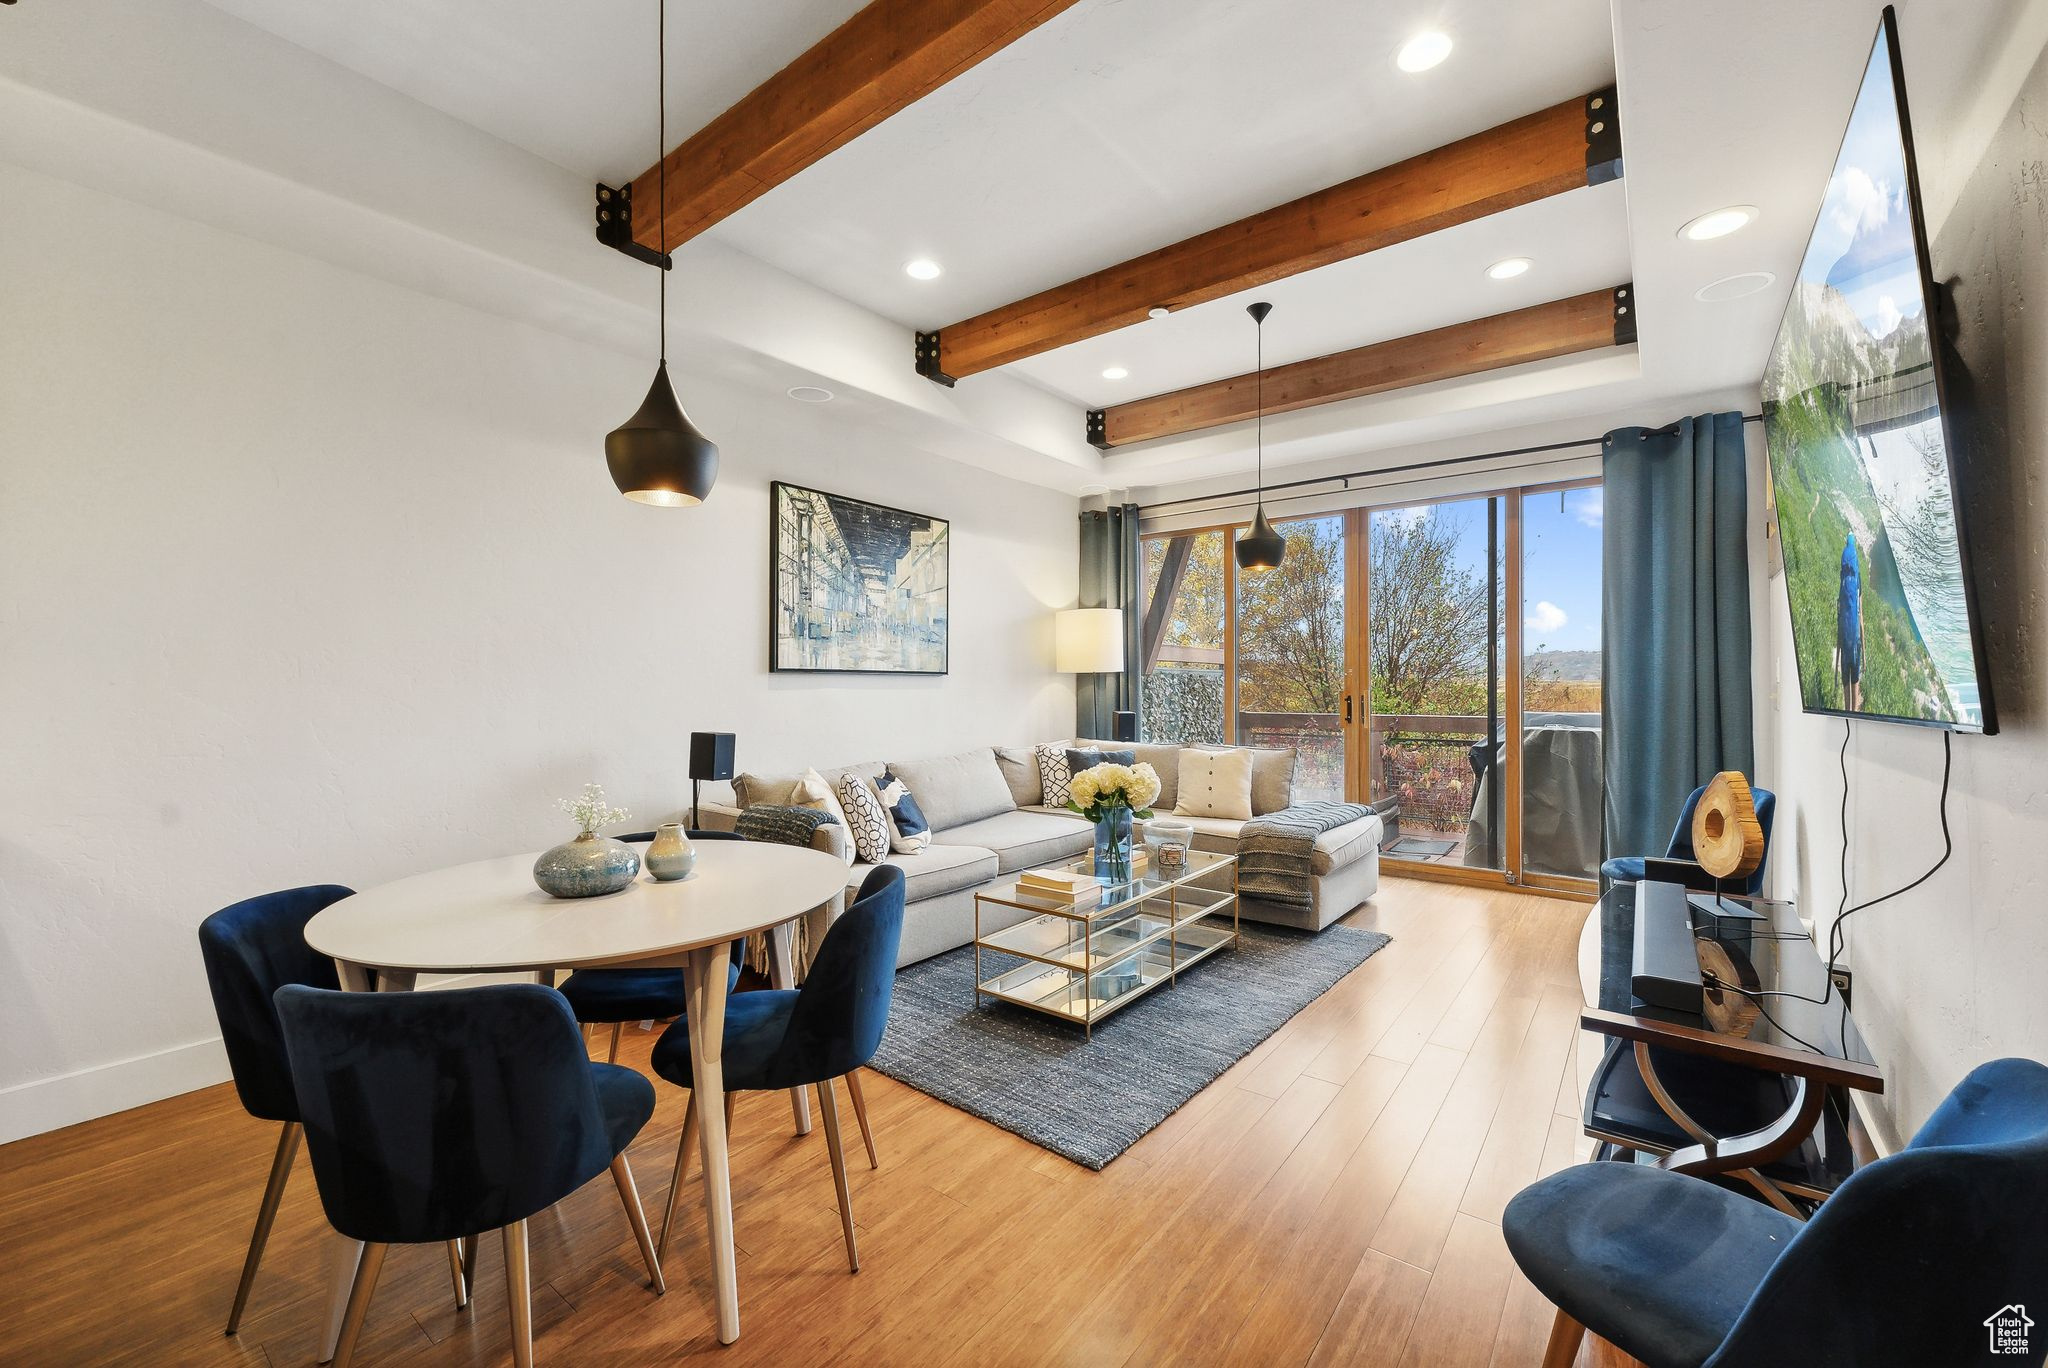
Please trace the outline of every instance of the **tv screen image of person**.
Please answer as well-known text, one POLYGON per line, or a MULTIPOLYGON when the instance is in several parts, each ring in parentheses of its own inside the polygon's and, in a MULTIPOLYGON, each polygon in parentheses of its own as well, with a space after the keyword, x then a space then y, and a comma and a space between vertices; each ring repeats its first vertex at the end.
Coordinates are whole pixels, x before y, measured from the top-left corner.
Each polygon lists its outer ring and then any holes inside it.
POLYGON ((1994 730, 1957 514, 1928 265, 1892 16, 1887 9, 1763 379, 1763 413, 1804 709, 1983 731, 1994 730))

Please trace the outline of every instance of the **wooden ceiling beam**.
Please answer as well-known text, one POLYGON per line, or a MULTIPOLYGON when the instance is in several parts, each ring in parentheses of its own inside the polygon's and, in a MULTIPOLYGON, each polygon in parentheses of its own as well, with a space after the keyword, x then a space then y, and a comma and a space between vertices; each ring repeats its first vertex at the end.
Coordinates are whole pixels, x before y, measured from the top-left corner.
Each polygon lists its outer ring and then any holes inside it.
MULTIPOLYGON (((1636 340, 1632 285, 1623 285, 1265 370, 1264 374, 1265 412, 1269 415, 1550 358, 1615 346, 1636 340)), ((1089 440, 1103 450, 1248 420, 1257 415, 1257 371, 1089 413, 1089 440)))
POLYGON ((1508 123, 938 330, 918 335, 918 372, 943 384, 1143 321, 1153 308, 1183 309, 1589 184, 1611 180, 1622 174, 1616 95, 1611 87, 1508 123))
POLYGON ((664 214, 668 247, 680 245, 1071 6, 1077 0, 873 0, 835 30, 666 156, 668 204, 659 205, 658 165, 636 177, 631 184, 631 239, 647 249, 658 248, 664 214))

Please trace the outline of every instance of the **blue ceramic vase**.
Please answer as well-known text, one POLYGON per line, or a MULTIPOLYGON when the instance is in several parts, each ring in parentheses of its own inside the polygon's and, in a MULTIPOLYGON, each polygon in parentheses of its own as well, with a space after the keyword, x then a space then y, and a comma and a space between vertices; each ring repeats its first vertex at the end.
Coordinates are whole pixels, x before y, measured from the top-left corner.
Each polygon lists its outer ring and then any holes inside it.
POLYGON ((650 876, 657 881, 672 881, 686 878, 694 867, 696 852, 680 823, 667 823, 660 826, 655 839, 647 848, 644 858, 645 867, 650 876))
POLYGON ((1094 825, 1093 873, 1108 884, 1126 884, 1131 877, 1133 814, 1131 808, 1119 806, 1105 809, 1094 825))
POLYGON ((536 861, 533 871, 535 882, 545 893, 558 898, 581 898, 605 895, 622 889, 632 882, 640 870, 640 857, 633 848, 620 841, 584 831, 573 840, 545 851, 536 861))

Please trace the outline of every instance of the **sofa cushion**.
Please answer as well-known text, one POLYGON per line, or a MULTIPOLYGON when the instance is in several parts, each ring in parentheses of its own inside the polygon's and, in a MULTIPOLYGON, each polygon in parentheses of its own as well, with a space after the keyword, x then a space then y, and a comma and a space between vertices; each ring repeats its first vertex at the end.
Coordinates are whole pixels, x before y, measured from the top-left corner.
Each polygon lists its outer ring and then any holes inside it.
POLYGON ((1251 806, 1254 815, 1264 815, 1282 810, 1292 805, 1292 784, 1296 765, 1297 751, 1293 748, 1265 748, 1247 747, 1253 753, 1252 798, 1251 806))
POLYGON ((1043 796, 1043 784, 1034 751, 1030 748, 996 747, 993 752, 998 767, 1008 788, 1015 808, 1023 808, 1039 804, 1043 796))
POLYGON ((937 836, 937 844, 964 843, 994 851, 997 857, 999 872, 1006 874, 1071 858, 1092 849, 1093 827, 1073 814, 1057 815, 1043 809, 1011 811, 946 831, 937 836))
POLYGON ((762 775, 744 771, 732 781, 736 807, 742 809, 762 805, 790 806, 796 804, 795 791, 804 778, 803 774, 775 775, 762 775))
POLYGON ((877 793, 892 825, 890 849, 898 854, 918 854, 928 847, 932 840, 931 826, 915 797, 899 777, 886 769, 877 787, 877 793))
MULTIPOLYGON (((839 825, 850 833, 850 826, 845 812, 830 782, 814 769, 807 769, 792 791, 791 802, 796 805, 829 813, 839 825)), ((842 856, 850 865, 857 856, 853 843, 849 838, 843 845, 842 856)))
POLYGON ((1135 757, 1133 764, 1150 764, 1159 780, 1162 789, 1153 806, 1157 811, 1171 811, 1177 800, 1179 758, 1180 746, 1163 744, 1135 744, 1093 739, 1078 739, 1070 744, 1077 747, 1100 749, 1121 749, 1133 751, 1135 757))
POLYGON ((1041 775, 1042 791, 1041 800, 1044 805, 1057 808, 1064 807, 1070 799, 1069 788, 1071 777, 1064 744, 1046 743, 1034 747, 1034 753, 1041 775))
POLYGON ((858 868, 883 860, 891 849, 894 826, 869 780, 855 773, 844 773, 837 779, 835 787, 849 826, 851 839, 858 858, 853 867, 858 868))
POLYGON ((1245 819, 1253 815, 1251 794, 1255 756, 1242 748, 1216 751, 1188 749, 1181 752, 1178 799, 1174 810, 1176 815, 1245 819))
POLYGON ((925 760, 891 762, 889 769, 911 791, 933 831, 942 831, 1014 809, 1016 805, 991 748, 982 748, 957 754, 925 760))
MULTIPOLYGON (((914 903, 987 882, 999 873, 999 861, 994 852, 979 846, 934 844, 916 855, 890 855, 882 862, 896 865, 904 871, 906 881, 905 896, 907 903, 914 903)), ((876 865, 862 861, 849 868, 847 886, 850 893, 856 890, 876 865)))
POLYGON ((1129 766, 1136 764, 1135 750, 1131 747, 1112 747, 1106 748, 1069 746, 1065 750, 1070 778, 1084 770, 1103 764, 1113 764, 1129 766))

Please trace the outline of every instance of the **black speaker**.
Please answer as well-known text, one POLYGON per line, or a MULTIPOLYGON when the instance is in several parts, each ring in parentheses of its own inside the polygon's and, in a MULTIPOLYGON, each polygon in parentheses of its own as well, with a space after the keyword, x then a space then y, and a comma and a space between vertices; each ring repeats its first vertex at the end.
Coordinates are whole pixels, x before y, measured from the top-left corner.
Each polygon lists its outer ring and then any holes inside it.
POLYGON ((1136 742, 1138 738, 1138 719, 1135 711, 1115 711, 1114 716, 1114 740, 1121 742, 1136 742))
POLYGON ((699 789, 703 779, 728 780, 734 776, 735 734, 694 732, 690 736, 689 776, 692 780, 691 827, 699 826, 699 789))
POLYGON ((698 780, 712 779, 723 780, 732 778, 734 774, 735 734, 694 732, 690 736, 689 777, 698 780))

